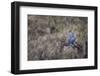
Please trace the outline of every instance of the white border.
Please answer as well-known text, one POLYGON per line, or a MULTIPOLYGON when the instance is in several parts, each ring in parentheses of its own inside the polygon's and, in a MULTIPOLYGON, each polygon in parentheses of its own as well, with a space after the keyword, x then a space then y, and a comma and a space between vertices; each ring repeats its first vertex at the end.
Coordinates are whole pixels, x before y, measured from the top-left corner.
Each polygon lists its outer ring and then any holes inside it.
POLYGON ((88 66, 93 66, 94 64, 94 11, 86 10, 66 9, 49 8, 35 7, 29 7, 21 6, 20 9, 20 70, 38 69, 54 68, 69 67, 73 67, 88 66), (88 17, 88 58, 86 59, 73 59, 57 60, 53 60, 37 61, 27 61, 27 16, 28 14, 39 15, 54 15, 58 16, 56 15, 61 16, 73 16, 88 17))

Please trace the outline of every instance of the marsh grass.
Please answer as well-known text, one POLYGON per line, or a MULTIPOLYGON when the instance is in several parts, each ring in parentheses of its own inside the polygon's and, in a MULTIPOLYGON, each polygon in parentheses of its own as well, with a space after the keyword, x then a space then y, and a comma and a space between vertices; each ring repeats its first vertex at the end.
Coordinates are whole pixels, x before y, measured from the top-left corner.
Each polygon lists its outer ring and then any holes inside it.
POLYGON ((77 17, 65 16, 67 17, 63 16, 51 16, 35 15, 28 15, 28 60, 45 60, 62 59, 74 59, 81 58, 85 58, 89 57, 87 55, 87 47, 88 47, 86 43, 88 42, 87 38, 88 34, 88 18, 86 17, 77 17), (67 41, 68 36, 67 36, 70 30, 74 32, 76 34, 77 40, 76 39, 77 43, 78 43, 82 46, 80 50, 75 48, 74 49, 71 47, 70 46, 66 47, 63 45, 68 42, 67 41))

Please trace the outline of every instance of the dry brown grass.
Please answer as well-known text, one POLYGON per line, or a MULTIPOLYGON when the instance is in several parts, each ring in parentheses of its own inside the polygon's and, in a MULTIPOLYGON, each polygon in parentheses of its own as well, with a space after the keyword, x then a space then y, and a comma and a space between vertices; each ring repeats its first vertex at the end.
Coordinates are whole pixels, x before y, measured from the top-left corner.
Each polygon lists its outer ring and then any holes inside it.
POLYGON ((28 15, 28 60, 43 60, 60 59, 72 59, 83 58, 87 58, 87 47, 86 42, 88 41, 87 34, 87 23, 88 25, 87 19, 88 21, 87 17, 71 17, 67 16, 69 17, 59 16, 42 16, 28 15), (67 35, 70 29, 72 31, 76 34, 77 38, 77 42, 83 47, 79 50, 77 48, 73 48, 69 46, 67 47, 65 47, 62 45, 66 43, 67 35))

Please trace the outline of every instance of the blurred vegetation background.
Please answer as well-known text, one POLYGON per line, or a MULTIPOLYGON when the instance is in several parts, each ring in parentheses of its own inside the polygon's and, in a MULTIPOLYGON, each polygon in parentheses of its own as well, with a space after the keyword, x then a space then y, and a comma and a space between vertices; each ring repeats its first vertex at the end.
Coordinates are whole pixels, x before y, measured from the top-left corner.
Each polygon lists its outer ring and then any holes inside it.
POLYGON ((86 58, 88 57, 88 53, 87 48, 88 48, 87 44, 88 40, 88 17, 79 17, 63 16, 53 16, 37 15, 28 15, 28 60, 44 60, 61 59, 73 59, 86 58), (62 45, 66 43, 67 43, 67 38, 69 37, 67 37, 70 30, 76 34, 77 40, 76 40, 78 44, 80 44, 82 46, 80 50, 79 51, 76 47, 74 50, 71 46, 66 47, 62 45))

